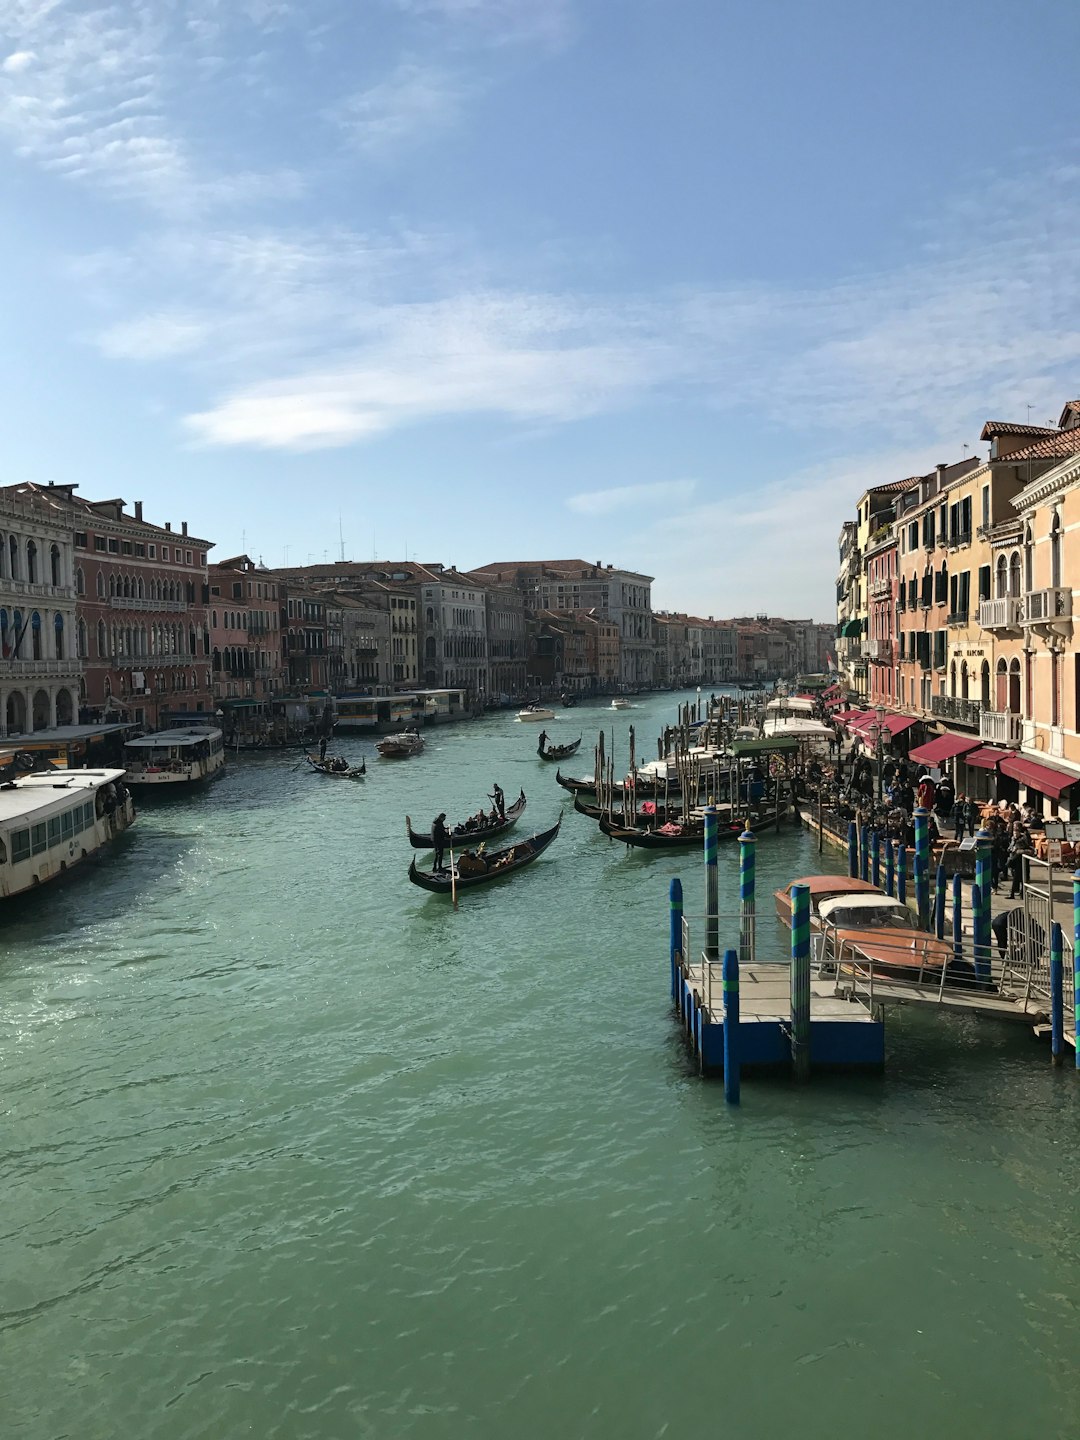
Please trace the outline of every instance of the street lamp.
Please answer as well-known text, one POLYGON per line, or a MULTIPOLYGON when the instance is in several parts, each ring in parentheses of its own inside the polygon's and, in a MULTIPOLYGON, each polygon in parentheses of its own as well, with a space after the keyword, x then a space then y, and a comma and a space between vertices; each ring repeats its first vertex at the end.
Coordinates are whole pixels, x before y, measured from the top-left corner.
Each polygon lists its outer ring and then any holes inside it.
POLYGON ((877 723, 874 728, 876 736, 876 746, 877 797, 879 804, 883 797, 883 762, 884 758, 885 712, 884 707, 880 705, 876 708, 877 723))

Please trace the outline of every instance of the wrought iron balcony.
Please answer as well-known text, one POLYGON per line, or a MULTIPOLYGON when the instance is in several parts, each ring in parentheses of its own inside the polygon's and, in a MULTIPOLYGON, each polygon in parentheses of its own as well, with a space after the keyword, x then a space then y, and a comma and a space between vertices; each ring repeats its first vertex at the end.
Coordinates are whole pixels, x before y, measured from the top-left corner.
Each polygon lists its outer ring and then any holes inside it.
POLYGON ((1020 630, 1022 625, 1023 601, 1020 596, 1005 596, 979 602, 979 626, 985 630, 1020 630))
POLYGON ((983 710, 979 721, 981 741, 1003 745, 1020 745, 1022 738, 1023 717, 1018 713, 1007 711, 999 711, 983 710))
POLYGON ((969 623, 969 612, 965 610, 949 613, 947 617, 947 625, 952 626, 967 626, 969 623))
POLYGON ((952 696, 936 695, 931 697, 931 712, 935 717, 949 720, 962 725, 974 727, 979 725, 982 711, 981 701, 952 696))
POLYGON ((891 662, 893 655, 893 640, 889 638, 868 639, 867 646, 867 653, 870 659, 885 662, 891 662))
POLYGON ((1028 625, 1044 625, 1052 628, 1060 622, 1070 623, 1072 614, 1072 589, 1062 587, 1052 587, 1046 589, 1031 591, 1024 596, 1024 607, 1023 624, 1028 625))

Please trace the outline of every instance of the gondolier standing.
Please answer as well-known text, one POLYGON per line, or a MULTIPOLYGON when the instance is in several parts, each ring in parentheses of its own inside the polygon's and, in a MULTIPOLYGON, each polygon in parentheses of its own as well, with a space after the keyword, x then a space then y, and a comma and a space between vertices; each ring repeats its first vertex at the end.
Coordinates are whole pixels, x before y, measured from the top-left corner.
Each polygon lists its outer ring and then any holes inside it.
POLYGON ((446 816, 444 811, 436 817, 432 826, 432 836, 434 852, 433 870, 444 870, 445 849, 449 841, 449 836, 445 823, 446 816))
POLYGON ((506 816, 504 792, 497 782, 493 782, 493 793, 488 796, 493 800, 499 820, 504 820, 506 816))
POLYGON ((546 730, 542 730, 539 735, 538 740, 538 754, 543 755, 546 747, 547 735, 546 730))

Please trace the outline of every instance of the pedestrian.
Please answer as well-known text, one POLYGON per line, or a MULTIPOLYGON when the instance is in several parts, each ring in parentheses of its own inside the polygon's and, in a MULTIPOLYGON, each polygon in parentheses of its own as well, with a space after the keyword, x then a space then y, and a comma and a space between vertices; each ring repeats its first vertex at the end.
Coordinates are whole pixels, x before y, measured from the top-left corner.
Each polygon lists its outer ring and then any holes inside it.
POLYGON ((432 836, 434 851, 434 870, 439 871, 444 869, 445 851, 450 839, 445 823, 446 817, 445 812, 441 812, 435 819, 432 826, 432 836))
POLYGON ((967 827, 968 815, 968 803, 965 795, 961 793, 956 798, 953 808, 954 839, 957 844, 961 843, 964 838, 967 827))
POLYGON ((917 797, 918 805, 928 810, 933 809, 936 793, 936 784, 928 772, 920 779, 917 791, 917 797))
POLYGON ((992 890, 996 893, 1002 876, 1007 869, 1010 849, 1010 833, 998 816, 992 816, 987 826, 991 839, 992 890))
POLYGON ((1024 857, 1034 854, 1034 846, 1029 833, 1018 820, 1013 827, 1008 853, 1008 863, 1011 880, 1010 900, 1022 893, 1024 881, 1024 857))
POLYGON ((955 793, 951 782, 946 775, 938 785, 935 797, 935 803, 934 807, 938 816, 945 820, 951 816, 955 801, 955 793))

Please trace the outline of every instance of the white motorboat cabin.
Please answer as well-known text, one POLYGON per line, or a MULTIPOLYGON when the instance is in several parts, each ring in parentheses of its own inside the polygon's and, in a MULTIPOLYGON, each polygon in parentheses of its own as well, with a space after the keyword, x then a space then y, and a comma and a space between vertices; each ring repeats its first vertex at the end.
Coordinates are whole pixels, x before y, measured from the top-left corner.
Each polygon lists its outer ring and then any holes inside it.
POLYGON ((221 730, 211 726, 195 726, 179 729, 165 730, 127 742, 124 747, 124 758, 129 783, 134 786, 160 787, 200 783, 220 773, 225 763, 223 734, 221 730))

